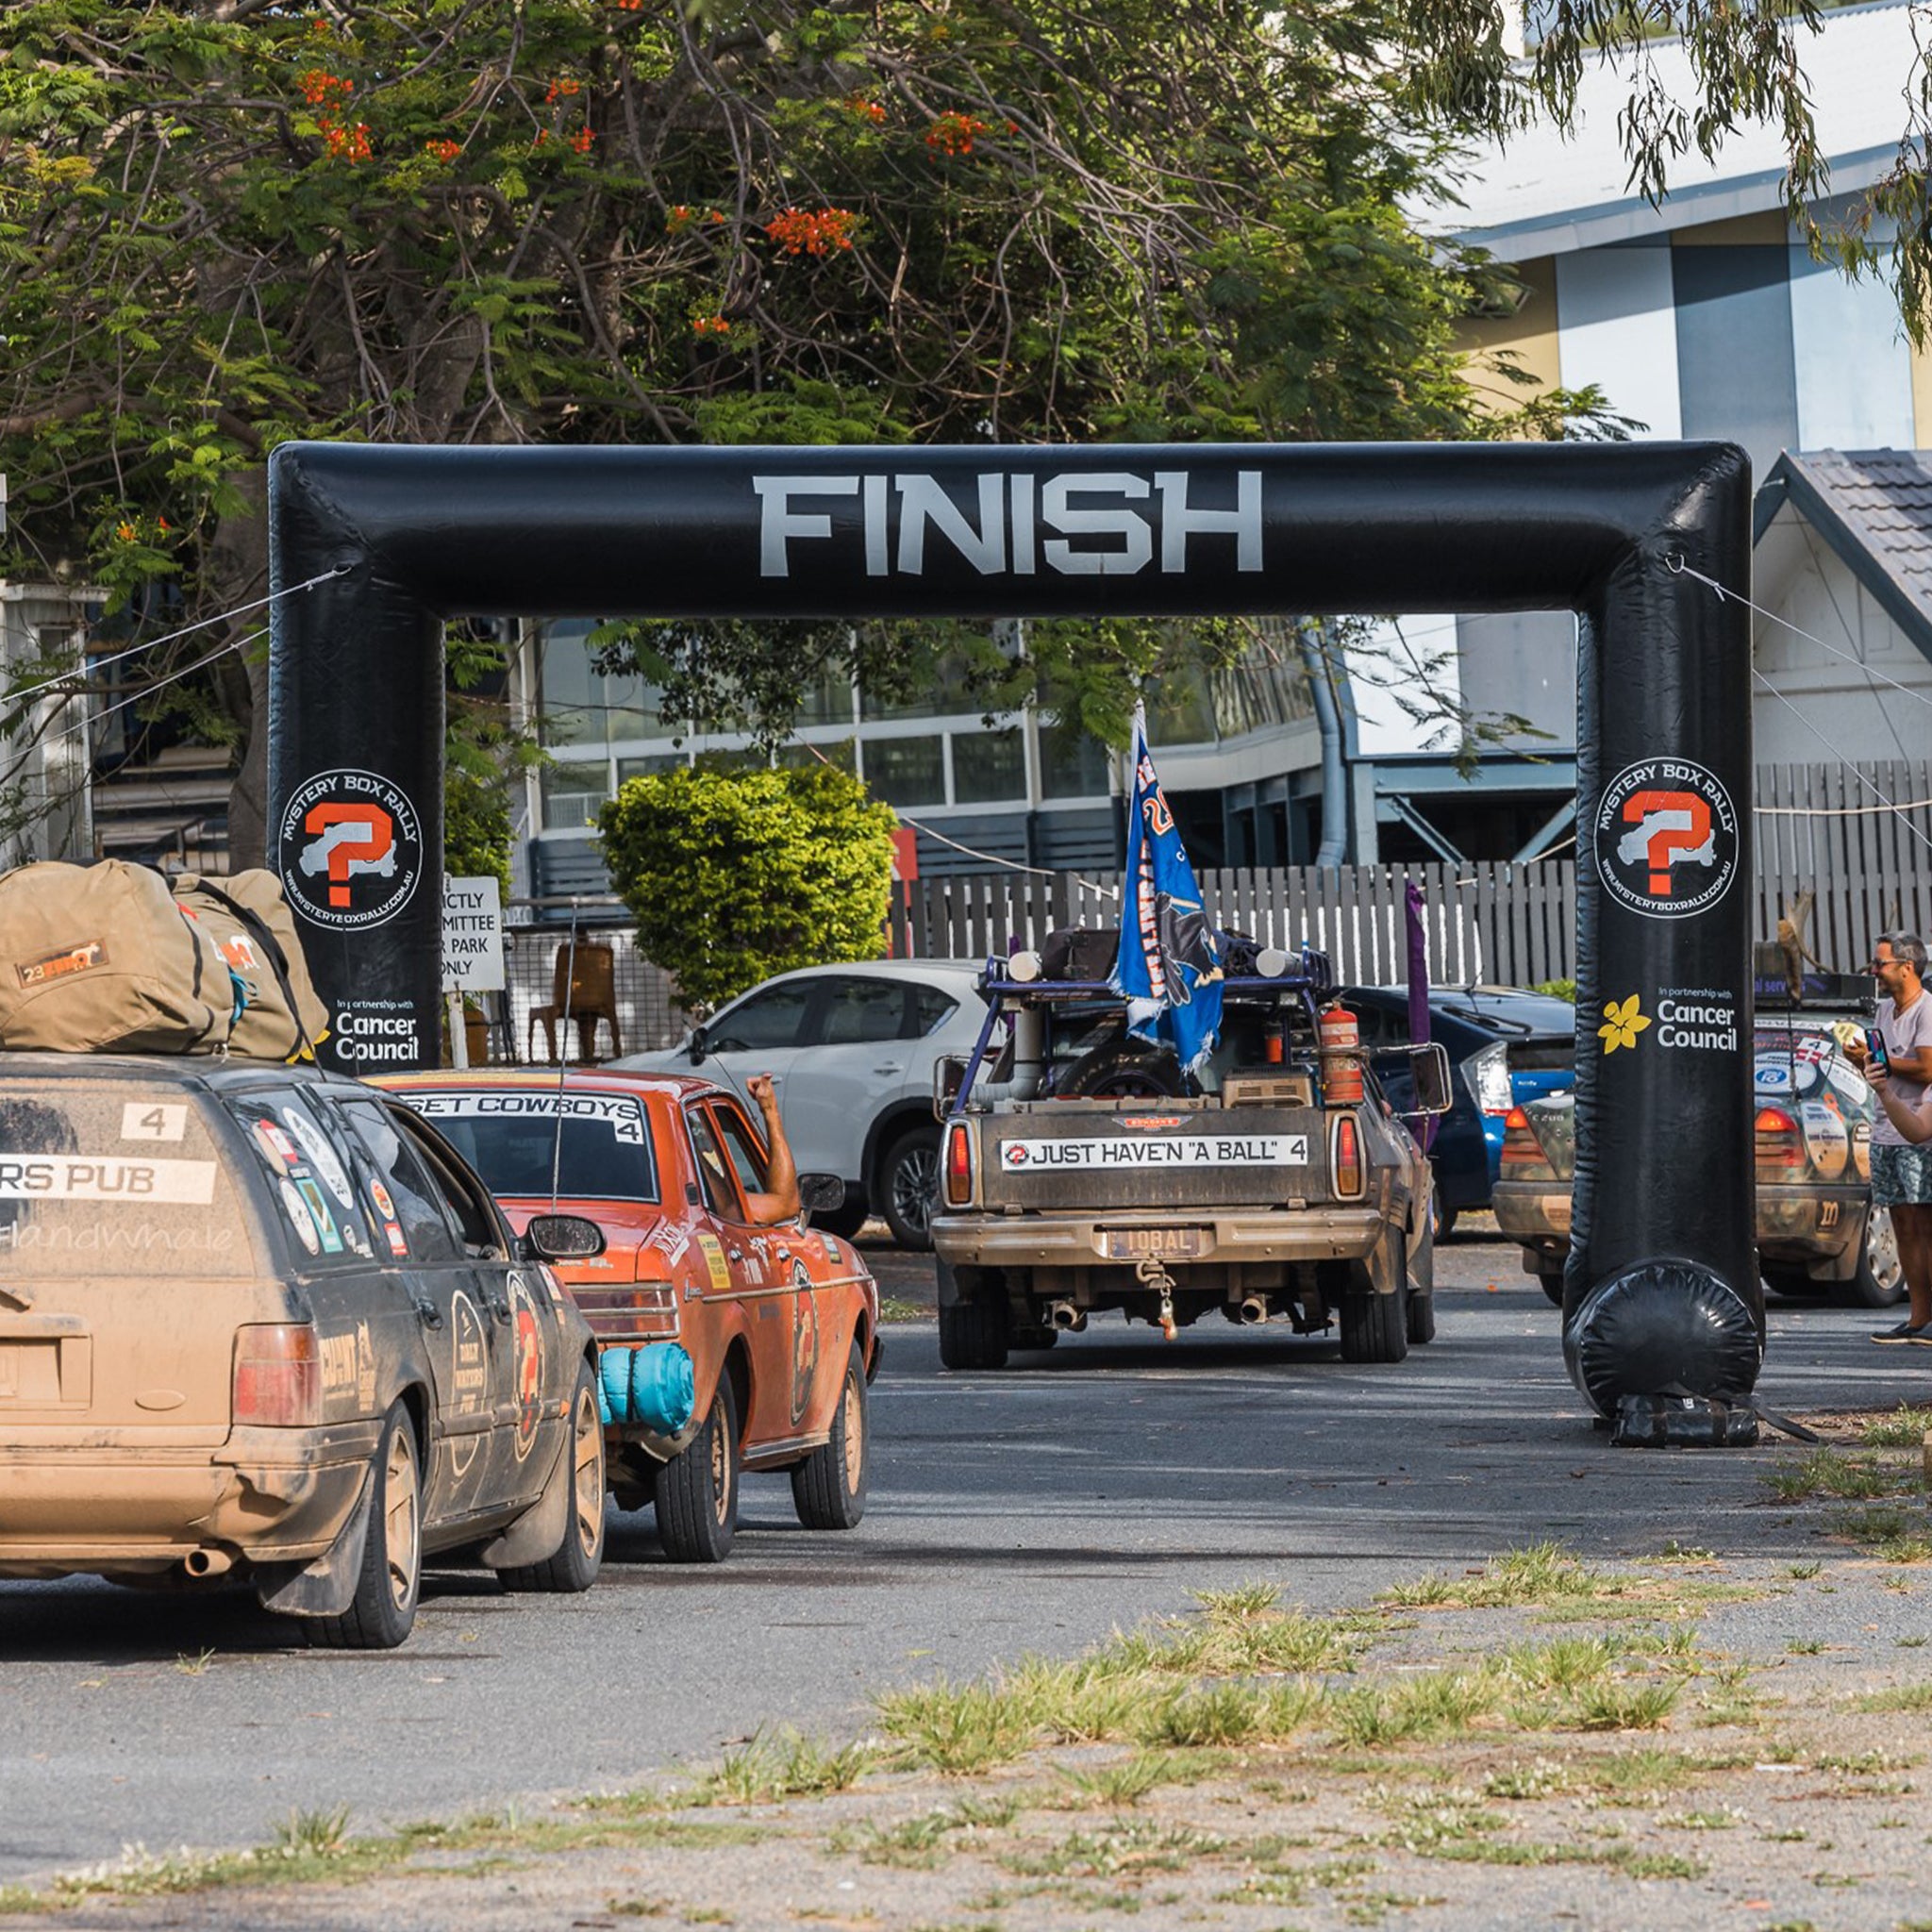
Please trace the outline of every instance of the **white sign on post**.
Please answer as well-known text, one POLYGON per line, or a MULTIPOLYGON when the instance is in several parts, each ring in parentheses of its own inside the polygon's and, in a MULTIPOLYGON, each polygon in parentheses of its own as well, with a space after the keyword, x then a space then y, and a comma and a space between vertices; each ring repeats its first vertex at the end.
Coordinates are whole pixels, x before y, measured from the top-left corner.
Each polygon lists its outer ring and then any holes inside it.
POLYGON ((444 878, 441 904, 442 982, 445 991, 482 991, 506 990, 500 881, 495 876, 444 878))

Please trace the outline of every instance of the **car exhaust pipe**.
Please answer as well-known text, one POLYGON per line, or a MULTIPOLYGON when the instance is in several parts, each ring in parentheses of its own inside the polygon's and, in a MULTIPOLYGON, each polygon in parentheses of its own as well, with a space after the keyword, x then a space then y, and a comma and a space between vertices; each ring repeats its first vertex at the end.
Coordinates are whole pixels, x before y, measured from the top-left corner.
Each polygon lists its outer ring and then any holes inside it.
POLYGON ((183 1568, 189 1577, 198 1580, 218 1577, 227 1573, 233 1566, 234 1558, 231 1553, 219 1548, 203 1547, 192 1551, 183 1560, 183 1568))
POLYGON ((1242 1324, 1250 1325, 1266 1322, 1269 1317, 1270 1306, 1268 1296, 1252 1294, 1245 1297, 1240 1305, 1240 1319, 1242 1324))
POLYGON ((1052 1327, 1058 1331, 1076 1332, 1084 1329, 1087 1324, 1087 1314, 1071 1302, 1061 1300, 1051 1304, 1049 1311, 1049 1321, 1052 1327))

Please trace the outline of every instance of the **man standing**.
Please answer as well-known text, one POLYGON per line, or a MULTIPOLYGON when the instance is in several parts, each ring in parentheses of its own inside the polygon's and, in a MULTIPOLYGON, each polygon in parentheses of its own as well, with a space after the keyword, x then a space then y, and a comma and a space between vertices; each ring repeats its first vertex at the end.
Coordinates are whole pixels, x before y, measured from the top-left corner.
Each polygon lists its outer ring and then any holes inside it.
MULTIPOLYGON (((1890 1209, 1910 1303, 1907 1321, 1871 1336, 1874 1342, 1932 1344, 1932 1146, 1909 1144, 1888 1110, 1880 1108, 1871 1134, 1872 1201, 1890 1209)), ((1923 1105, 1932 1081, 1932 1003, 1923 985, 1928 953, 1922 939, 1895 931, 1878 937, 1871 968, 1880 986, 1876 1029, 1887 1052, 1890 1091, 1907 1111, 1923 1105)), ((1868 1056, 1857 1046, 1847 1056, 1862 1068, 1868 1056)))

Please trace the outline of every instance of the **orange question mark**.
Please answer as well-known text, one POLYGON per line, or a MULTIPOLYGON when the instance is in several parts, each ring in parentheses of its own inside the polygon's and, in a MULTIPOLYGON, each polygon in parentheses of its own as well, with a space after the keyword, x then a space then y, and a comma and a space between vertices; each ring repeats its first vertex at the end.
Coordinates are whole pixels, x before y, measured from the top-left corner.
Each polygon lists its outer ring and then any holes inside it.
POLYGON ((327 852, 330 906, 346 908, 350 903, 348 864, 352 858, 375 859, 393 849, 394 828, 391 814, 375 805, 326 803, 312 807, 304 819, 304 830, 318 835, 336 825, 359 826, 359 836, 343 836, 327 852))
POLYGON ((1622 814, 1626 823, 1637 823, 1653 814, 1666 815, 1667 822, 1657 824, 1648 837, 1646 854, 1651 872, 1647 889, 1653 896, 1669 898, 1672 888, 1670 870, 1673 853, 1698 851, 1710 837, 1712 813, 1708 802, 1697 794, 1674 791, 1644 791, 1634 793, 1624 804, 1622 814))

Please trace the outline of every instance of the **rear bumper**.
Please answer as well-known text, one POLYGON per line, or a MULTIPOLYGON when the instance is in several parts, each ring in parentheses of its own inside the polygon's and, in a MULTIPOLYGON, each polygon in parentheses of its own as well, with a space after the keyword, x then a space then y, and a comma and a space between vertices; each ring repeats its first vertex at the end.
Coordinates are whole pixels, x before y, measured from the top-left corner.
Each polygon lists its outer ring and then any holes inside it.
POLYGON ((1099 1216, 936 1217, 931 1225, 935 1251, 947 1265, 1013 1269, 1113 1269, 1132 1280, 1136 1260, 1108 1255, 1107 1236, 1128 1231, 1180 1227, 1204 1230, 1202 1250, 1189 1256, 1160 1255, 1165 1270, 1184 1286, 1191 1268, 1237 1264, 1287 1264, 1369 1258, 1389 1224, 1372 1206, 1330 1206, 1316 1209, 1230 1216, 1212 1212, 1114 1213, 1099 1216))
POLYGON ((375 1449, 378 1424, 314 1430, 239 1430, 218 1448, 33 1444, 0 1447, 0 1575, 55 1575, 78 1572, 163 1570, 196 1551, 218 1550, 239 1562, 308 1562, 332 1546, 348 1518, 375 1449))
POLYGON ((1553 1242, 1567 1250, 1572 1222, 1572 1197, 1568 1185, 1503 1181, 1494 1190, 1491 1205, 1501 1237, 1531 1246, 1553 1242))

